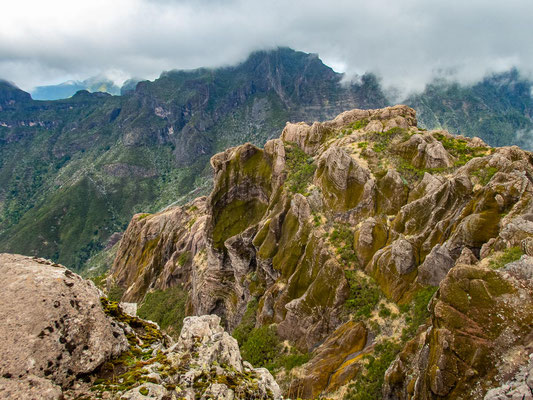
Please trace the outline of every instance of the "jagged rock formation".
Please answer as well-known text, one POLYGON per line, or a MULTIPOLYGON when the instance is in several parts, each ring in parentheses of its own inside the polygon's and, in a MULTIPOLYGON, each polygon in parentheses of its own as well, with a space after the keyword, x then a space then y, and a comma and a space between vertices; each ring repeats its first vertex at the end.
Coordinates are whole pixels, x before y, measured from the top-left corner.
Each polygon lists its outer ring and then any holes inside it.
POLYGON ((123 297, 124 301, 136 300, 146 292, 149 286, 164 289, 177 284, 186 284, 191 272, 191 256, 199 253, 205 246, 204 232, 206 218, 206 204, 205 198, 198 198, 187 207, 170 209, 154 215, 146 214, 137 214, 132 219, 136 222, 131 224, 131 234, 121 240, 116 259, 122 262, 115 267, 115 284, 128 288, 123 297), (131 268, 132 264, 136 264, 136 268, 131 268))
POLYGON ((184 368, 184 363, 189 363, 190 367, 178 383, 184 392, 194 399, 199 397, 206 398, 212 396, 223 399, 244 398, 269 399, 278 399, 280 395, 279 387, 269 372, 264 368, 255 369, 248 363, 242 361, 237 341, 220 327, 220 317, 213 315, 206 315, 198 317, 185 317, 183 328, 178 341, 168 352, 171 364, 177 368, 184 368))
POLYGON ((0 274, 4 287, 0 309, 4 321, 0 327, 2 359, 0 363, 0 397, 12 399, 132 399, 205 399, 213 397, 230 400, 235 398, 278 399, 280 395, 279 387, 268 370, 261 368, 254 369, 250 364, 242 361, 237 342, 220 327, 217 315, 185 318, 183 329, 177 343, 171 346, 170 339, 164 336, 155 325, 124 313, 118 304, 107 300, 91 281, 85 280, 63 267, 47 260, 0 253, 0 274))
POLYGON ((333 392, 345 383, 356 377, 361 368, 357 362, 364 353, 364 349, 367 342, 367 330, 361 322, 348 321, 335 330, 314 352, 313 359, 304 366, 296 378, 292 380, 288 393, 289 397, 315 399, 322 391, 333 392))
MULTIPOLYGON (((388 370, 385 379, 384 399, 415 399, 460 398, 481 399, 490 387, 501 384, 503 379, 519 365, 527 363, 533 346, 532 328, 533 314, 533 300, 529 282, 516 277, 516 266, 510 264, 500 271, 494 271, 481 265, 471 266, 459 264, 452 269, 441 283, 438 292, 431 304, 431 323, 420 330, 419 334, 408 344, 388 370)), ((498 397, 498 393, 508 392, 512 386, 490 391, 486 398, 494 399, 511 397, 498 397)), ((533 264, 530 259, 520 262, 521 268, 527 263, 529 270, 533 264)), ((523 392, 520 387, 515 393, 523 392)))
MULTIPOLYGON (((415 111, 405 105, 382 109, 346 111, 331 121, 311 124, 287 124, 280 138, 269 141, 262 150, 248 143, 213 156, 211 162, 214 172, 214 189, 210 195, 184 207, 176 207, 148 217, 135 216, 125 234, 112 270, 112 280, 127 289, 124 299, 140 302, 147 291, 180 284, 189 290, 188 313, 195 315, 215 313, 220 316, 229 330, 238 326, 250 300, 257 299, 256 326, 275 324, 277 335, 302 351, 311 351, 315 358, 304 368, 311 376, 325 358, 332 369, 323 368, 315 379, 298 379, 295 384, 307 396, 314 396, 322 390, 334 390, 365 370, 362 357, 346 365, 352 354, 330 353, 317 345, 347 340, 336 336, 352 312, 364 325, 355 324, 346 333, 354 348, 364 346, 368 355, 386 339, 400 344, 406 317, 380 318, 377 306, 390 310, 409 303, 423 287, 442 285, 438 297, 447 304, 456 300, 442 297, 455 275, 460 282, 495 280, 494 273, 469 267, 494 252, 521 246, 522 241, 531 236, 533 161, 530 154, 515 147, 491 148, 480 140, 453 136, 443 131, 426 131, 417 128, 415 111), (350 304, 363 308, 357 296, 373 279, 385 297, 375 301, 363 318, 350 304), (379 335, 376 324, 390 333, 379 335)), ((493 297, 509 293, 498 287, 493 297)), ((487 371, 480 370, 473 374, 479 378, 487 371)), ((443 394, 445 385, 434 390, 443 394)))

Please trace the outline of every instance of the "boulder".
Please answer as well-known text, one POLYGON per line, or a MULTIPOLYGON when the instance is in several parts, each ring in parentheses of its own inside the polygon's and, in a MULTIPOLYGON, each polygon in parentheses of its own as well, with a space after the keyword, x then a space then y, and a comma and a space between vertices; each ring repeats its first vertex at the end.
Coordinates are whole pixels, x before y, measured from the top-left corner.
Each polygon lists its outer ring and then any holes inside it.
POLYGON ((198 317, 186 317, 183 322, 183 327, 177 343, 172 350, 179 352, 197 353, 196 360, 200 368, 210 368, 214 361, 220 364, 224 364, 234 369, 239 372, 243 372, 242 360, 237 341, 225 331, 220 325, 220 317, 213 315, 205 315, 198 317))
POLYGON ((422 264, 418 267, 418 281, 424 285, 428 285, 437 286, 446 276, 449 270, 454 266, 455 262, 446 246, 437 244, 431 251, 422 264))
POLYGON ((0 362, 0 376, 9 376, 15 379, 25 379, 30 375, 47 379, 62 387, 68 386, 78 377, 92 372, 109 359, 119 354, 128 348, 128 342, 122 330, 105 315, 100 303, 101 293, 92 282, 84 279, 62 266, 45 260, 10 254, 0 254, 0 274, 4 286, 0 306, 0 314, 4 317, 0 329, 0 351, 2 355, 0 362))

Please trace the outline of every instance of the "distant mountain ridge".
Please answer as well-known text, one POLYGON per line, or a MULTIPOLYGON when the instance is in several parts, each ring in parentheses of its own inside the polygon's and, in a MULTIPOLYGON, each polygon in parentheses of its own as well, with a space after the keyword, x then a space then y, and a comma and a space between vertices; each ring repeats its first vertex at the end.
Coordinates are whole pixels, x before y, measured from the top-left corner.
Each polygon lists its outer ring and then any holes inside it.
POLYGON ((426 86, 423 92, 412 96, 405 100, 405 104, 409 105, 417 110, 417 115, 420 125, 429 129, 443 128, 453 133, 460 133, 466 136, 478 136, 494 147, 515 144, 527 150, 533 150, 533 85, 531 81, 521 75, 517 69, 513 69, 507 72, 488 76, 479 82, 472 85, 463 85, 453 82, 438 80, 426 86))
POLYGON ((3 90, 0 99, 5 98, 0 115, 0 250, 27 254, 38 254, 59 261, 73 269, 80 269, 89 257, 104 246, 113 232, 124 230, 132 214, 138 211, 156 211, 203 185, 205 192, 210 178, 208 159, 217 151, 248 141, 260 145, 278 133, 288 121, 327 119, 346 109, 383 107, 387 101, 374 75, 364 75, 359 84, 341 85, 342 76, 323 64, 317 56, 282 48, 274 51, 253 53, 245 63, 232 67, 169 72, 152 82, 138 82, 134 91, 121 96, 81 91, 68 99, 52 101, 35 101, 26 93, 10 86, 3 90))
POLYGON ((70 98, 77 92, 81 90, 86 90, 90 92, 103 92, 115 95, 121 95, 121 88, 115 85, 113 81, 103 76, 95 76, 82 81, 71 80, 55 85, 37 86, 31 93, 32 98, 35 100, 56 100, 70 98))

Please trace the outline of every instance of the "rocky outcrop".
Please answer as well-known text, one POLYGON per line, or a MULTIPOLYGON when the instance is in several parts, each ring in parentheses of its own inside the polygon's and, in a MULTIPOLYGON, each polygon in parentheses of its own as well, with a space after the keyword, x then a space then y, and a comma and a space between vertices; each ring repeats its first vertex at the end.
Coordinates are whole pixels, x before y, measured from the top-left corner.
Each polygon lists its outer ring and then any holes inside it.
POLYGON ((486 395, 485 394, 484 400, 508 400, 521 399, 525 400, 533 397, 533 354, 531 354, 528 363, 520 367, 519 371, 514 375, 512 379, 506 382, 501 387, 490 389, 486 395))
POLYGON ((0 275, 5 285, 0 310, 4 318, 0 332, 2 336, 0 347, 3 355, 0 365, 0 394, 2 398, 55 400, 80 398, 89 399, 143 399, 147 397, 160 400, 178 398, 191 400, 213 396, 229 400, 238 398, 275 399, 280 398, 280 390, 272 375, 264 368, 255 369, 248 363, 242 361, 237 341, 222 329, 219 316, 187 317, 177 343, 171 346, 170 339, 161 333, 156 325, 125 313, 117 303, 107 300, 91 281, 85 280, 62 266, 43 259, 0 253, 0 275))
POLYGON ((248 363, 242 361, 237 341, 220 327, 220 317, 213 315, 206 315, 198 317, 187 317, 183 322, 183 327, 177 342, 169 347, 161 347, 152 353, 152 357, 143 357, 126 372, 117 377, 97 380, 90 390, 105 398, 134 400, 148 398, 163 400, 175 398, 189 400, 213 398, 231 400, 240 398, 269 399, 275 400, 280 398, 280 389, 271 374, 265 368, 254 368, 248 363))
POLYGON ((311 361, 303 366, 291 383, 288 392, 288 397, 307 398, 315 399, 323 391, 330 392, 334 391, 354 378, 361 369, 357 361, 362 358, 367 340, 367 330, 363 324, 348 321, 335 330, 333 334, 315 350, 311 361))
MULTIPOLYGON (((456 265, 441 283, 436 296, 431 304, 431 322, 407 345, 387 371, 385 378, 384 399, 416 399, 459 398, 482 399, 489 388, 499 384, 508 374, 527 361, 533 345, 531 334, 531 322, 533 318, 532 292, 524 287, 523 281, 505 270, 495 271, 480 266, 456 265)), ((492 390, 487 398, 498 398, 492 390)), ((517 266, 510 265, 509 270, 515 270, 517 266)))
POLYGON ((399 147, 400 153, 414 166, 418 168, 447 168, 454 165, 454 159, 445 149, 441 142, 437 140, 432 136, 417 134, 415 134, 399 147))
POLYGON ((138 214, 134 216, 120 244, 112 270, 112 278, 108 285, 116 285, 127 288, 123 297, 123 301, 138 301, 148 290, 157 289, 164 289, 179 284, 189 287, 192 265, 200 261, 193 257, 204 249, 205 243, 204 229, 207 216, 206 211, 205 198, 198 198, 186 208, 179 207, 171 208, 155 215, 149 214, 138 214))
MULTIPOLYGON (((141 300, 149 290, 181 284, 189 291, 188 315, 217 314, 229 331, 239 326, 251 300, 258 306, 253 315, 256 327, 272 325, 280 339, 302 351, 311 352, 317 365, 328 357, 316 348, 334 337, 338 328, 356 316, 370 332, 370 351, 387 337, 400 346, 402 325, 412 323, 396 308, 409 306, 423 287, 442 285, 456 271, 475 265, 492 254, 516 247, 527 248, 533 233, 530 219, 533 214, 533 160, 530 154, 517 148, 490 148, 480 140, 454 136, 442 131, 426 131, 417 128, 415 111, 404 105, 377 110, 350 110, 329 122, 287 124, 280 138, 269 141, 262 150, 248 143, 213 156, 214 190, 192 214, 190 204, 147 217, 147 221, 136 215, 125 234, 112 273, 113 280, 127 291, 123 300, 141 300), (175 266, 182 253, 181 248, 189 251, 188 263, 181 270, 175 266), (370 309, 360 300, 369 297, 370 309)), ((317 379, 300 385, 310 397, 336 386, 330 382, 344 382, 341 378, 365 373, 365 363, 358 359, 342 372, 339 365, 326 373, 332 380, 317 379)), ((445 392, 438 376, 433 384, 439 394, 445 392)))
POLYGON ((354 208, 360 204, 363 197, 368 197, 369 189, 366 184, 370 181, 370 171, 366 168, 360 166, 358 162, 352 158, 346 150, 340 147, 333 146, 322 153, 317 162, 318 166, 315 179, 318 185, 322 190, 326 207, 334 211, 346 211, 354 208))
POLYGON ((188 399, 205 398, 213 397, 230 400, 236 398, 279 399, 281 394, 277 384, 268 370, 261 368, 255 369, 248 363, 242 361, 237 341, 226 332, 220 325, 220 318, 215 315, 205 315, 198 317, 189 317, 185 318, 182 331, 177 343, 166 352, 172 366, 178 370, 184 370, 184 364, 188 365, 187 371, 175 382, 182 390, 183 396, 188 399))

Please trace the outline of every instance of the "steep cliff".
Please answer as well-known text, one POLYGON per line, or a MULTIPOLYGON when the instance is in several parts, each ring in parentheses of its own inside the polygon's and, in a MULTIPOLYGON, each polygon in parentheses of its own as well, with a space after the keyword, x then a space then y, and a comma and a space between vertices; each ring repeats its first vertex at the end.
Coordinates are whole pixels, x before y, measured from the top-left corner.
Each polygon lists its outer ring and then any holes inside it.
MULTIPOLYGON (((400 349, 416 335, 418 326, 426 322, 426 306, 437 286, 439 300, 455 275, 464 271, 459 280, 487 279, 496 286, 487 296, 497 297, 513 291, 511 282, 498 283, 497 273, 476 267, 460 267, 492 256, 492 252, 515 248, 533 232, 530 228, 533 160, 530 154, 515 147, 491 148, 478 138, 469 139, 440 131, 419 130, 414 110, 403 105, 374 110, 351 110, 327 122, 287 124, 279 139, 269 140, 262 149, 247 143, 211 157, 215 187, 209 196, 182 207, 174 207, 155 215, 136 215, 125 232, 108 283, 125 289, 123 300, 142 302, 146 293, 178 285, 188 292, 187 313, 195 315, 217 313, 229 330, 252 332, 270 325, 279 339, 287 342, 281 351, 310 353, 310 362, 279 378, 289 395, 312 398, 324 391, 356 399, 364 392, 376 397, 381 391, 382 376, 400 349), (355 383, 347 389, 345 385, 353 379, 355 383)), ((402 392, 404 378, 398 378, 396 392, 402 392)), ((457 291, 451 290, 444 302, 462 301, 450 298, 457 291)), ((474 375, 484 377, 488 372, 480 369, 474 375)), ((422 368, 420 374, 431 374, 422 368)))

